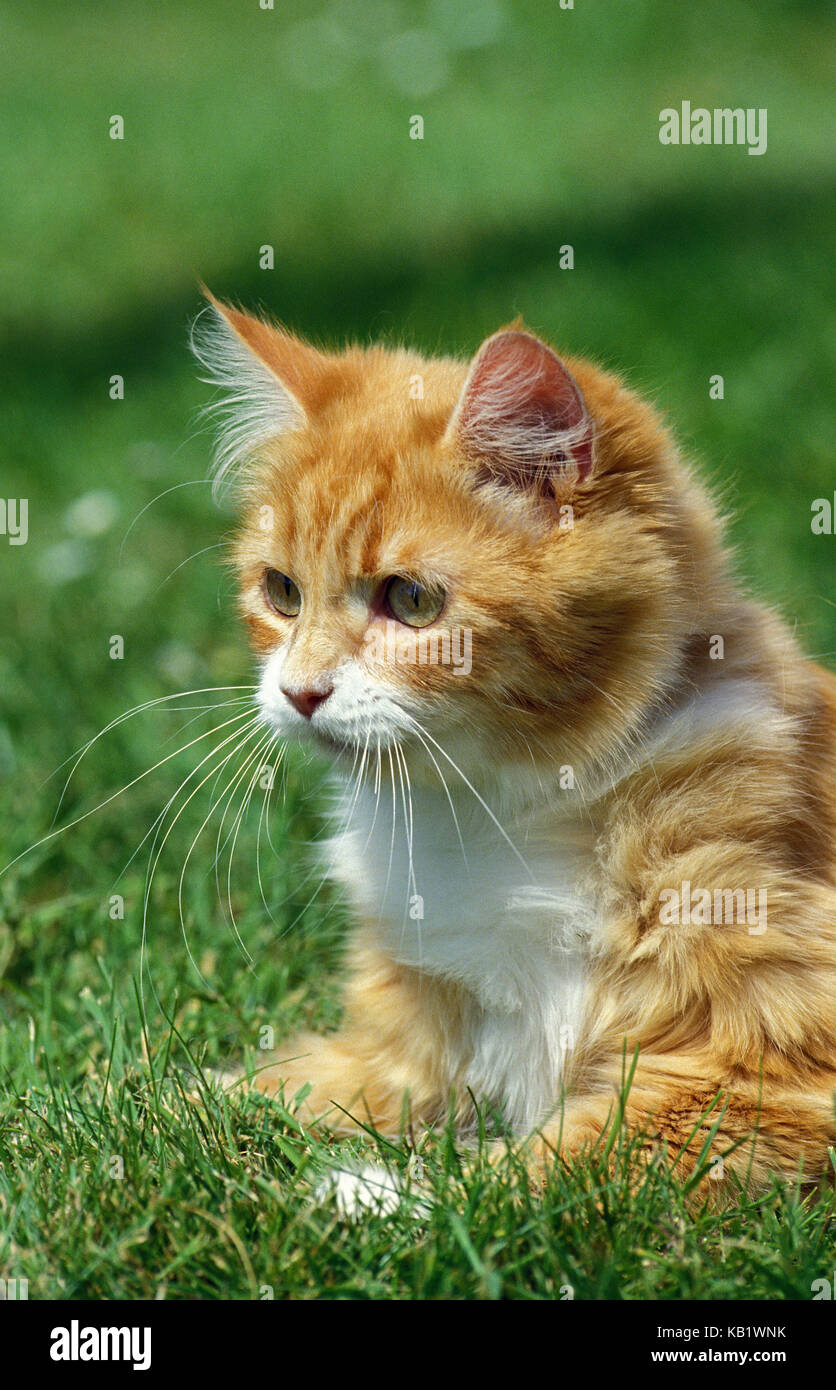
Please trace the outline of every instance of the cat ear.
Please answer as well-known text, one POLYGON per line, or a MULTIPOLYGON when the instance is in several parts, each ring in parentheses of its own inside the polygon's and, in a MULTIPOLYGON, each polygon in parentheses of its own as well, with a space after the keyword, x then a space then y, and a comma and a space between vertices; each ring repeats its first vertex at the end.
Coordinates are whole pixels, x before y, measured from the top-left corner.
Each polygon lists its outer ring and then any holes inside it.
POLYGON ((305 426, 309 411, 316 408, 324 382, 326 361, 320 353, 282 329, 261 321, 217 300, 204 288, 208 304, 192 326, 191 347, 207 374, 202 379, 219 388, 221 396, 206 409, 218 415, 220 422, 216 452, 215 475, 216 488, 231 471, 257 454, 266 442, 305 426))
POLYGON ((528 332, 513 328, 500 331, 486 340, 476 354, 448 430, 465 453, 481 462, 488 479, 549 494, 561 479, 584 481, 591 473, 595 460, 595 431, 581 391, 565 363, 545 344, 528 332))

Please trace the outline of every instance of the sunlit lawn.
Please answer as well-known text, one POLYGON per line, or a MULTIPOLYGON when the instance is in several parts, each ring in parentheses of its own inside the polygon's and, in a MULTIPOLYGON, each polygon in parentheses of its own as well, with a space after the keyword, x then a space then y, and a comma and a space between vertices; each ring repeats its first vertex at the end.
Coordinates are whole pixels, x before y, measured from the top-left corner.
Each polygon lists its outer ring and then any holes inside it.
POLYGON ((790 1194, 694 1218, 674 1177, 654 1172, 638 1194, 594 1164, 534 1200, 517 1173, 464 1172, 444 1135, 424 1155, 437 1200, 429 1219, 407 1212, 346 1227, 309 1199, 324 1164, 350 1157, 351 1145, 324 1149, 267 1101, 187 1101, 185 1071, 252 1055, 266 1026, 280 1039, 301 1024, 334 1025, 346 912, 313 874, 307 844, 323 831, 322 767, 290 756, 268 799, 257 777, 247 816, 235 819, 259 760, 225 793, 238 762, 215 778, 210 750, 232 731, 253 676, 222 551, 235 517, 215 504, 205 481, 211 441, 197 414, 206 397, 185 346, 200 274, 218 291, 266 308, 319 340, 404 338, 430 351, 471 352, 486 333, 518 314, 569 352, 593 354, 654 397, 727 503, 742 574, 792 621, 810 650, 836 665, 833 538, 810 534, 811 501, 834 491, 833 197, 825 183, 828 44, 820 5, 743 7, 630 4, 596 16, 592 7, 482 6, 485 42, 467 48, 450 5, 425 6, 442 58, 435 90, 413 91, 398 50, 397 7, 338 8, 351 42, 320 64, 321 88, 297 65, 317 34, 282 35, 309 12, 185 4, 163 14, 139 4, 50 5, 6 15, 11 61, 0 95, 8 152, 0 310, 9 350, 2 495, 29 498, 29 543, 0 547, 0 828, 6 872, 0 893, 0 1277, 28 1277, 31 1297, 253 1297, 269 1285, 276 1296, 557 1297, 568 1283, 579 1297, 809 1297, 811 1280, 832 1269, 831 1197, 804 1205, 790 1194), (758 160, 739 149, 663 150, 656 138, 658 109, 683 97, 770 107, 770 152, 758 160), (96 741, 66 787, 59 825, 103 808, 46 842, 73 753, 124 712, 156 701, 96 741), (409 114, 425 114, 424 142, 409 142, 409 114), (125 115, 125 142, 107 139, 112 113, 125 115), (275 246, 275 270, 257 269, 261 245, 275 246), (185 777, 200 767, 161 823, 157 819, 185 777), (574 246, 574 270, 559 269, 559 247, 574 246), (724 399, 708 398, 713 374, 724 376, 724 399), (113 375, 124 376, 124 400, 109 397, 113 375))

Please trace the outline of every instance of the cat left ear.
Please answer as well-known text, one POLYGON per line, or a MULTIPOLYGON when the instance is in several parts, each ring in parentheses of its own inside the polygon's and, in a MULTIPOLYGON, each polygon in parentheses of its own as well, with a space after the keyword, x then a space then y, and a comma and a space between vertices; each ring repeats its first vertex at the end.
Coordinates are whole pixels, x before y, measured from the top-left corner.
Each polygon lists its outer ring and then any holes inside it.
POLYGON ((221 395, 207 410, 218 413, 221 420, 216 455, 215 480, 216 486, 235 468, 257 455, 263 445, 284 434, 304 427, 311 413, 317 409, 327 388, 328 365, 325 356, 283 329, 253 317, 215 299, 204 287, 208 305, 192 326, 191 347, 207 374, 204 380, 220 389, 221 395))
POLYGON ((448 430, 465 453, 482 463, 486 478, 548 494, 560 480, 583 481, 591 474, 595 460, 595 430, 579 386, 562 360, 533 334, 517 329, 504 329, 486 340, 476 355, 448 430))

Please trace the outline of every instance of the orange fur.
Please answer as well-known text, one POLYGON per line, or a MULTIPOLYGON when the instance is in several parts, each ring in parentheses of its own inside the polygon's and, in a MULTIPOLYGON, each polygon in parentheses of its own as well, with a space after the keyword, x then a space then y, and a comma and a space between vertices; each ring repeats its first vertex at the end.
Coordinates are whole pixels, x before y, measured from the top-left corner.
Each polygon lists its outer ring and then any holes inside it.
MULTIPOLYGON (((562 1084, 529 1147, 534 1167, 578 1154, 607 1127, 627 1056, 639 1049, 626 1120, 644 1131, 648 1150, 664 1140, 687 1172, 722 1109, 713 1155, 758 1132, 754 1157, 747 1143, 726 1161, 762 1185, 770 1172, 821 1174, 834 1136, 833 1092, 836 1085, 836 678, 806 662, 781 622, 742 595, 729 572, 715 507, 679 456, 655 412, 613 377, 582 361, 566 360, 594 427, 595 461, 590 471, 550 465, 529 486, 469 442, 461 402, 469 380, 467 364, 375 347, 325 355, 233 310, 214 308, 289 391, 305 422, 260 446, 241 476, 244 519, 236 547, 242 611, 259 655, 285 648, 283 681, 314 687, 349 662, 369 672, 368 631, 393 626, 372 597, 383 578, 394 573, 443 587, 448 601, 439 623, 472 631, 474 659, 469 675, 435 664, 392 665, 372 673, 389 691, 442 722, 455 747, 476 750, 467 774, 509 828, 516 826, 521 788, 546 782, 544 850, 560 856, 567 820, 554 788, 553 769, 569 766, 588 794, 581 818, 590 848, 585 886, 596 906, 596 935, 589 946, 582 1025, 568 1050, 562 1084), (769 902, 766 926, 663 922, 664 894, 686 882, 705 889, 758 888, 769 902), (261 586, 266 565, 291 575, 304 592, 303 611, 293 624, 267 608, 261 586), (682 734, 689 701, 710 715, 682 734), (574 525, 564 530, 557 519, 568 504, 574 525), (713 661, 711 642, 720 635, 725 655, 713 661)), ((306 1111, 341 1129, 366 1120, 396 1133, 406 1119, 429 1125, 452 1109, 464 1124, 469 1117, 468 1069, 482 1004, 462 977, 402 960, 369 912, 352 945, 344 1024, 334 1036, 291 1039, 257 1084, 291 1094, 311 1082, 306 1111)), ((400 753, 416 787, 438 778, 424 745, 404 736, 400 753)))

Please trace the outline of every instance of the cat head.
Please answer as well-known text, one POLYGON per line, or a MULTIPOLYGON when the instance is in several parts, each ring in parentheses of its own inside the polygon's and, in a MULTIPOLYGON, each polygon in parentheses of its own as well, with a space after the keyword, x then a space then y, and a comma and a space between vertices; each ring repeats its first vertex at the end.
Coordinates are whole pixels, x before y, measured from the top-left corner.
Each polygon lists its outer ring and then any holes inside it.
POLYGON ((565 359, 517 324, 486 339, 470 363, 373 346, 329 353, 211 298, 195 332, 195 351, 219 391, 218 483, 234 482, 244 517, 235 548, 241 608, 262 664, 258 699, 266 722, 284 736, 301 737, 344 760, 397 743, 416 768, 443 770, 446 756, 471 778, 507 764, 578 766, 608 758, 665 694, 713 573, 717 544, 712 510, 683 470, 655 414, 611 376, 584 362, 565 359))

